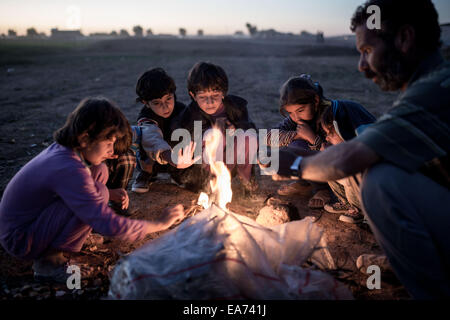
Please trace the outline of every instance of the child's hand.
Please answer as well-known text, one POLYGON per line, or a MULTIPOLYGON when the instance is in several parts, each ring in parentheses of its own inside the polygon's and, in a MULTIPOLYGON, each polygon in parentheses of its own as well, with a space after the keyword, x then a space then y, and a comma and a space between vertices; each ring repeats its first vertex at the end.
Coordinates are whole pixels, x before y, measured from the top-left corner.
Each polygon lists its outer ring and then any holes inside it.
POLYGON ((196 146, 196 142, 192 142, 182 150, 181 148, 178 152, 178 157, 176 165, 175 163, 176 168, 180 169, 184 169, 189 167, 196 162, 202 157, 200 156, 196 156, 198 157, 193 158, 196 146))
POLYGON ((299 119, 298 123, 296 131, 297 131, 297 135, 296 135, 295 139, 302 139, 308 141, 311 145, 312 143, 313 145, 317 135, 315 134, 309 125, 305 122, 299 119))
POLYGON ((226 133, 231 136, 235 134, 236 127, 228 120, 225 121, 226 129, 226 133))
POLYGON ((160 230, 164 230, 168 228, 174 224, 183 220, 185 216, 184 207, 180 204, 177 205, 172 207, 170 207, 166 208, 163 212, 162 216, 160 219, 161 227, 164 228, 160 230))
POLYGON ((126 190, 119 188, 121 189, 109 189, 110 200, 114 202, 120 203, 123 206, 120 208, 124 210, 128 208, 129 204, 129 199, 128 194, 126 191, 126 190))

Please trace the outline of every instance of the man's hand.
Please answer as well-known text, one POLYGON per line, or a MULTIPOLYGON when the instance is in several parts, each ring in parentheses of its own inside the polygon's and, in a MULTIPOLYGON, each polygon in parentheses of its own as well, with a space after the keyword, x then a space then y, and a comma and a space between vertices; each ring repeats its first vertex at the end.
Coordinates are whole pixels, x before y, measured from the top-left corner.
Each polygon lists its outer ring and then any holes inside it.
POLYGON ((193 159, 196 146, 196 142, 191 142, 189 145, 184 148, 179 150, 178 152, 177 163, 173 163, 174 166, 179 169, 184 169, 189 167, 196 162, 202 157, 198 156, 194 158, 193 159))
POLYGON ((121 189, 109 189, 110 200, 114 202, 122 204, 121 205, 121 209, 124 210, 128 208, 129 204, 129 197, 127 192, 126 191, 126 190, 119 188, 121 189))

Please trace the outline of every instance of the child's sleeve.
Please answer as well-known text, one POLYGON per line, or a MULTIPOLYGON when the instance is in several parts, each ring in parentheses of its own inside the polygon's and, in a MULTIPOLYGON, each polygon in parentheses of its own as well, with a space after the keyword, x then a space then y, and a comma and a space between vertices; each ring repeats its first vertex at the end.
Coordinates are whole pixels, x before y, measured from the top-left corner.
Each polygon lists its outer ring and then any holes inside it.
POLYGON ((362 131, 376 121, 376 118, 360 104, 349 101, 340 101, 333 105, 333 111, 335 122, 335 129, 344 140, 348 140, 362 133, 362 131))
POLYGON ((161 164, 167 164, 167 161, 162 158, 162 154, 164 151, 171 150, 171 148, 168 143, 164 140, 162 132, 159 127, 155 124, 146 123, 140 126, 142 135, 141 138, 141 145, 144 150, 148 156, 148 157, 157 162, 161 164))
POLYGON ((289 145, 294 139, 297 133, 296 131, 287 131, 283 130, 276 129, 270 129, 267 134, 266 137, 266 143, 268 146, 277 147, 284 147, 289 145), (278 130, 278 134, 277 136, 276 132, 278 130))
POLYGON ((71 211, 84 223, 92 227, 93 230, 105 236, 114 237, 127 241, 137 241, 143 239, 146 234, 144 221, 128 219, 115 214, 107 204, 109 200, 105 199, 105 195, 109 198, 109 192, 106 186, 99 182, 95 181, 92 177, 89 169, 69 164, 59 170, 54 176, 51 182, 55 193, 60 197, 71 211))
POLYGON ((270 129, 266 136, 266 145, 274 147, 284 147, 289 145, 294 139, 297 133, 296 130, 296 124, 288 118, 286 118, 274 129, 270 129), (278 135, 278 140, 274 130, 278 130, 279 134, 278 135))

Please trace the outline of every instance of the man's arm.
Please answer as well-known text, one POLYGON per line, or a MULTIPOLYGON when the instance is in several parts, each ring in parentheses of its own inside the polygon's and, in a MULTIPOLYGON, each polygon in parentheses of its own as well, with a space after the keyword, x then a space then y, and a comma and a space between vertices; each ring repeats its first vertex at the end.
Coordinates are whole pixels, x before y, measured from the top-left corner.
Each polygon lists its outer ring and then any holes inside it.
POLYGON ((301 179, 323 182, 338 180, 358 173, 372 166, 380 160, 380 157, 371 149, 362 143, 356 140, 348 141, 328 148, 314 156, 305 157, 300 164, 300 175, 301 179))

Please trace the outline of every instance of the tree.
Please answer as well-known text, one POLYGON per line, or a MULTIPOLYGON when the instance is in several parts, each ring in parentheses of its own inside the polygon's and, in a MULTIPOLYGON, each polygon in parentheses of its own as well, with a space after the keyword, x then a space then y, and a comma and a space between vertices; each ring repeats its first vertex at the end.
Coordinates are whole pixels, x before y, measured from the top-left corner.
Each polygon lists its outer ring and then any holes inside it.
POLYGON ((121 29, 120 32, 120 36, 125 37, 129 37, 129 34, 127 30, 123 29, 121 29))
POLYGON ((26 32, 27 33, 27 37, 37 37, 38 35, 38 33, 35 28, 28 28, 26 32))
POLYGON ((185 37, 187 33, 187 32, 185 28, 179 28, 179 33, 181 37, 185 37))
POLYGON ((146 30, 146 35, 148 36, 152 36, 153 34, 152 28, 151 30, 150 28, 146 30))
POLYGON ((138 25, 133 27, 133 31, 135 35, 135 37, 142 37, 143 35, 143 28, 140 26, 138 25))
POLYGON ((320 31, 317 31, 316 38, 316 42, 319 43, 324 43, 325 39, 324 41, 324 32, 320 31))
POLYGON ((9 29, 8 32, 8 37, 16 37, 17 35, 16 31, 12 29, 9 29))
POLYGON ((113 37, 118 36, 117 32, 116 31, 112 31, 110 34, 110 36, 115 36, 113 37))
POLYGON ((250 23, 246 23, 246 26, 250 35, 252 36, 256 35, 257 31, 257 27, 256 26, 252 26, 250 23))
POLYGON ((201 29, 200 28, 197 32, 198 37, 199 36, 203 36, 204 34, 203 30, 201 29))

